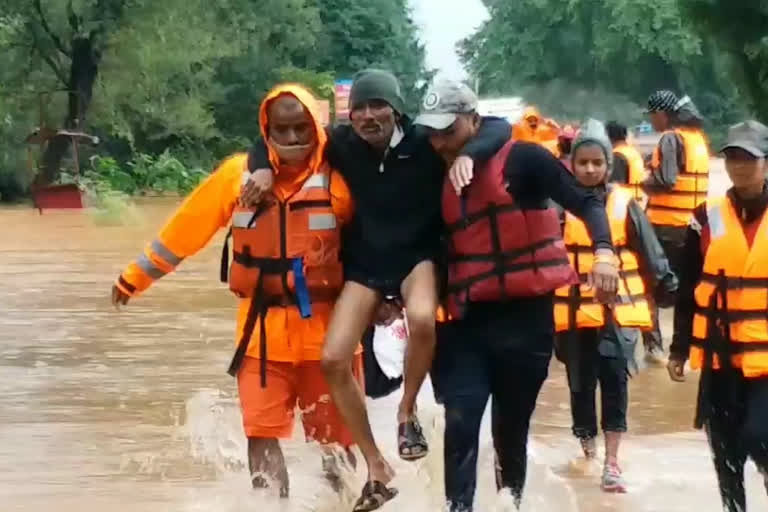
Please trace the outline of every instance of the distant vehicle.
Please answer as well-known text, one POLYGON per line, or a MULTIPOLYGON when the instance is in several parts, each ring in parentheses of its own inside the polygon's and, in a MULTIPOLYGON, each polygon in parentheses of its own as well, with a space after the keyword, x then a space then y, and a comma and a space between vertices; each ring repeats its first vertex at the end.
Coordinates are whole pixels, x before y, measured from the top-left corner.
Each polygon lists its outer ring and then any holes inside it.
POLYGON ((651 124, 647 122, 644 122, 634 127, 635 134, 638 135, 645 135, 653 133, 654 131, 651 124))
POLYGON ((480 99, 478 105, 478 114, 485 116, 494 116, 503 118, 512 124, 516 123, 521 119, 525 105, 521 97, 504 97, 502 98, 490 98, 480 99))

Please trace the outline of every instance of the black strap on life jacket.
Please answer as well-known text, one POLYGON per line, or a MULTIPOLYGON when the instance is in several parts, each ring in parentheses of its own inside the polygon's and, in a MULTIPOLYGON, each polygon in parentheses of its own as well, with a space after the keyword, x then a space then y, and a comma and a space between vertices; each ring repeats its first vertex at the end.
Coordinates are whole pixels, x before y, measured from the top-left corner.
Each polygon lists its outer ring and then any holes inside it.
MULTIPOLYGON (((462 211, 460 219, 452 223, 446 225, 446 229, 449 234, 466 229, 471 225, 487 218, 493 213, 495 216, 499 213, 517 211, 521 210, 520 206, 516 203, 500 205, 491 202, 487 207, 472 213, 462 211)), ((461 209, 466 210, 466 201, 461 209)))
MULTIPOLYGON (((568 294, 567 304, 568 310, 568 327, 570 334, 569 338, 572 343, 578 342, 576 334, 577 330, 577 314, 582 302, 581 291, 581 279, 579 278, 580 283, 570 286, 568 294)), ((580 268, 579 253, 575 251, 574 256, 574 268, 578 270, 580 268)))
POLYGON ((260 364, 260 375, 262 388, 266 388, 267 346, 266 329, 265 322, 268 311, 271 307, 288 306, 296 303, 295 298, 290 294, 278 297, 265 297, 263 289, 265 270, 261 269, 249 306, 241 338, 228 370, 228 374, 235 377, 241 367, 255 329, 256 321, 259 320, 260 336, 260 348, 259 352, 260 364))
MULTIPOLYGON (((296 304, 296 298, 290 290, 287 281, 288 272, 292 270, 292 261, 286 257, 287 252, 286 229, 286 208, 284 203, 278 202, 280 217, 280 242, 281 258, 251 258, 247 245, 243 255, 234 254, 234 257, 246 260, 259 268, 259 274, 249 306, 241 339, 228 371, 231 376, 236 376, 245 356, 258 318, 260 325, 260 361, 261 387, 266 387, 267 350, 265 318, 270 307, 296 304), (264 276, 268 274, 281 276, 283 292, 279 297, 264 297, 264 276)), ((262 209, 257 209, 249 223, 250 227, 256 218, 266 207, 262 209)))
POLYGON ((697 408, 694 426, 698 429, 702 428, 711 416, 712 412, 711 390, 714 367, 714 357, 716 353, 720 363, 720 371, 731 375, 735 371, 732 364, 733 346, 731 342, 730 329, 731 318, 729 314, 727 297, 728 283, 724 270, 720 269, 717 275, 715 289, 710 299, 707 315, 707 332, 704 347, 704 358, 697 399, 697 408))
POLYGON ((487 208, 490 233, 491 233, 492 255, 494 262, 495 272, 499 283, 499 287, 502 295, 502 300, 508 300, 505 283, 504 258, 502 251, 498 219, 498 206, 494 203, 490 203, 487 208))
MULTIPOLYGON (((220 280, 223 284, 228 282, 229 264, 229 241, 231 238, 234 231, 231 225, 225 237, 222 253, 220 268, 220 280)), ((268 202, 264 201, 258 205, 254 212, 245 229, 250 229, 258 217, 264 213, 269 206, 268 202)))

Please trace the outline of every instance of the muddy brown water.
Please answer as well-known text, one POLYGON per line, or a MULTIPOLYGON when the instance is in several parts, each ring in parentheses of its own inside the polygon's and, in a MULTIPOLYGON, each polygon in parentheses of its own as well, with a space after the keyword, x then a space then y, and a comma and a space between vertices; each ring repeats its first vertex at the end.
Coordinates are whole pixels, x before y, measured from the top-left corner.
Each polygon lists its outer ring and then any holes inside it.
MULTIPOLYGON (((109 286, 123 266, 135 257, 175 206, 176 200, 161 199, 139 202, 135 215, 125 215, 124 225, 103 225, 93 212, 48 211, 41 215, 27 207, 0 208, 0 462, 0 510, 32 512, 215 511, 348 511, 364 475, 347 474, 343 496, 332 495, 321 479, 318 449, 302 442, 300 427, 285 445, 292 482, 292 499, 285 503, 270 494, 250 492, 244 462, 245 448, 234 384, 224 372, 233 348, 234 300, 217 280, 222 233, 207 248, 118 314, 109 305, 109 286)), ((539 401, 532 432, 530 469, 524 511, 711 512, 721 511, 709 453, 703 434, 691 429, 696 375, 683 385, 671 384, 662 368, 648 368, 631 382, 630 432, 622 448, 621 460, 631 491, 625 496, 603 495, 598 488, 599 469, 580 464, 578 443, 571 437, 566 381, 561 367, 556 362, 539 401)), ((394 414, 398 396, 369 403, 376 436, 396 466, 401 496, 383 510, 439 511, 442 499, 441 414, 426 386, 420 404, 433 449, 429 458, 413 465, 396 460, 394 414)), ((483 430, 477 503, 479 512, 513 510, 505 497, 495 496, 489 428, 483 430)), ((768 510, 768 498, 754 468, 747 470, 751 510, 768 510)), ((720 173, 713 174, 713 189, 722 190, 728 180, 720 173)), ((664 327, 669 332, 669 314, 664 327)))

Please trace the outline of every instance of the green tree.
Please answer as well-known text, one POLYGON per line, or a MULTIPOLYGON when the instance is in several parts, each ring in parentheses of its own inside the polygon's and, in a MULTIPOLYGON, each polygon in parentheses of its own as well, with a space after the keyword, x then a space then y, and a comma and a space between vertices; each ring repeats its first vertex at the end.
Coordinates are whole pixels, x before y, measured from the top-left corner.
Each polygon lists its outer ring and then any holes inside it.
POLYGON ((475 33, 460 43, 459 51, 470 72, 479 80, 483 94, 506 94, 526 91, 533 102, 545 96, 554 114, 570 116, 587 107, 599 112, 614 112, 609 103, 619 102, 627 120, 636 119, 640 109, 629 108, 628 103, 642 104, 651 91, 661 88, 669 88, 690 94, 715 124, 721 124, 734 111, 732 82, 724 70, 721 54, 693 28, 676 0, 525 0, 510 2, 486 0, 490 14, 489 20, 475 33))
POLYGON ((359 71, 372 66, 392 71, 401 81, 406 102, 411 110, 416 109, 423 94, 425 86, 434 73, 425 69, 425 48, 418 38, 418 30, 413 20, 406 0, 311 0, 317 5, 322 23, 322 37, 318 39, 318 54, 309 54, 300 65, 320 71, 330 71, 338 78, 350 78, 359 71))
POLYGON ((727 60, 723 67, 734 79, 739 91, 744 95, 749 107, 763 117, 768 117, 768 4, 764 1, 756 2, 739 2, 715 0, 679 0, 686 14, 692 19, 702 35, 714 41, 715 45, 727 55, 727 60))
MULTIPOLYGON (((85 124, 106 43, 109 35, 122 21, 126 11, 143 0, 74 0, 60 1, 28 0, 6 0, 3 13, 16 24, 13 41, 9 46, 19 52, 21 60, 28 59, 32 65, 38 64, 46 66, 50 72, 45 84, 67 92, 68 97, 65 116, 60 122, 66 129, 81 129, 85 124)), ((42 159, 41 182, 46 183, 54 180, 69 146, 69 139, 65 137, 53 137, 47 145, 42 159)))
MULTIPOLYGON (((422 96, 417 87, 430 76, 424 67, 424 52, 405 0, 219 0, 215 2, 191 0, 0 0, 0 194, 7 198, 12 182, 26 183, 16 176, 26 157, 24 138, 39 123, 36 106, 39 91, 71 91, 55 96, 42 123, 48 128, 73 128, 97 134, 103 142, 95 152, 114 159, 116 169, 131 169, 131 162, 168 154, 190 167, 206 166, 229 152, 244 149, 259 132, 258 111, 265 92, 277 82, 297 81, 308 85, 319 98, 333 98, 333 79, 348 77, 363 68, 377 66, 396 72, 412 105, 422 96)), ((47 145, 39 174, 39 183, 51 183, 68 164, 69 144, 66 138, 55 138, 47 145)), ((81 152, 81 167, 88 168, 81 152)))

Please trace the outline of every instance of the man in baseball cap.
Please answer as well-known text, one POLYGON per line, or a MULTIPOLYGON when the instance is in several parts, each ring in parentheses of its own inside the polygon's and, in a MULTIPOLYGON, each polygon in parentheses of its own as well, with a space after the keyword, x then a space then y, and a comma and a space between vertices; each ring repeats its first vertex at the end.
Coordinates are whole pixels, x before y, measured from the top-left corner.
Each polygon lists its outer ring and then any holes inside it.
POLYGON ((672 381, 684 382, 686 361, 690 359, 690 368, 702 370, 695 425, 706 430, 724 511, 747 511, 747 502, 744 481, 744 465, 751 458, 768 483, 768 422, 764 413, 768 408, 768 368, 765 348, 768 338, 764 320, 765 304, 764 283, 768 278, 768 247, 763 226, 768 222, 768 185, 765 180, 768 169, 768 127, 756 121, 746 121, 731 127, 723 150, 726 170, 734 186, 726 192, 711 196, 694 210, 682 255, 685 264, 682 268, 675 317, 675 332, 670 351, 668 370, 672 381), (700 314, 710 300, 712 314, 700 314), (729 299, 716 300, 720 293, 729 299))
POLYGON ((470 88, 461 82, 447 81, 439 81, 427 93, 421 106, 420 115, 416 118, 415 123, 436 130, 445 130, 455 123, 461 114, 471 115, 476 114, 478 106, 478 98, 470 88))
POLYGON ((735 125, 730 128, 727 141, 721 151, 727 154, 736 155, 730 150, 741 150, 749 154, 755 159, 765 159, 768 154, 768 127, 757 121, 750 120, 735 125))
POLYGON ((560 233, 560 224, 555 210, 541 207, 551 198, 577 216, 583 218, 594 238, 597 256, 592 272, 596 287, 610 299, 619 279, 604 204, 595 191, 581 186, 551 153, 536 144, 514 141, 507 132, 508 142, 473 176, 473 161, 461 155, 459 150, 495 119, 477 114, 478 99, 466 85, 456 82, 438 82, 427 92, 416 122, 427 130, 430 143, 446 162, 455 161, 446 174, 454 190, 442 188, 442 211, 446 238, 444 260, 448 261, 445 304, 450 320, 437 326, 436 357, 431 372, 436 398, 445 405, 444 477, 446 498, 451 512, 472 512, 477 479, 477 450, 481 421, 490 396, 493 401, 494 442, 497 455, 497 488, 509 490, 518 505, 523 497, 530 419, 550 364, 553 341, 553 290, 565 284, 573 274, 560 233), (546 274, 526 274, 526 264, 535 269, 546 253, 546 274), (529 250, 534 241, 547 240, 545 252, 529 250), (503 261, 489 277, 486 262, 503 261), (518 252, 528 263, 516 262, 518 252), (522 290, 530 285, 535 291, 522 290))

